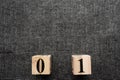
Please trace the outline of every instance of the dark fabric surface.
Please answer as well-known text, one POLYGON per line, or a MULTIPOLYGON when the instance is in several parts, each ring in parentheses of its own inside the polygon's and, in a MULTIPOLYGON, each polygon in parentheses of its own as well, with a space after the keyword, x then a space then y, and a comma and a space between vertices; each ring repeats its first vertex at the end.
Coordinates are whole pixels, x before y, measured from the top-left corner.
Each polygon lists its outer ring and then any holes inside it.
POLYGON ((0 80, 120 80, 120 0, 0 0, 0 80), (33 76, 31 73, 31 56, 38 54, 52 54, 52 74, 49 76, 33 76), (92 56, 92 75, 88 76, 72 76, 71 55, 73 54, 88 54, 92 56))

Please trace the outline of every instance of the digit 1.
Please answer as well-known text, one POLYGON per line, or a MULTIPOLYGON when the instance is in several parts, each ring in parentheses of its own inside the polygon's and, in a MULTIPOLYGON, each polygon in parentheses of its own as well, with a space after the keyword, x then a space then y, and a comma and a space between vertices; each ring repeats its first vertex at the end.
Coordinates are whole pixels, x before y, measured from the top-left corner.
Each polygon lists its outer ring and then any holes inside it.
POLYGON ((42 59, 39 59, 37 62, 37 70, 40 74, 41 73, 43 72, 45 67, 44 62, 42 59))
POLYGON ((84 72, 83 69, 83 59, 78 60, 80 61, 80 73, 83 72, 84 72))

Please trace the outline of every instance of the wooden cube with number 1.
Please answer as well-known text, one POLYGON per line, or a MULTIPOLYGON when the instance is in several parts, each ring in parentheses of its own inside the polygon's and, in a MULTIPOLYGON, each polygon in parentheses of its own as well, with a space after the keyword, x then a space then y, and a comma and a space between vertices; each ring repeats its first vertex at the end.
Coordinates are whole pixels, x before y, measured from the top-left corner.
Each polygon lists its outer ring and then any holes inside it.
POLYGON ((73 74, 76 75, 91 75, 91 56, 87 55, 72 55, 72 64, 73 74))

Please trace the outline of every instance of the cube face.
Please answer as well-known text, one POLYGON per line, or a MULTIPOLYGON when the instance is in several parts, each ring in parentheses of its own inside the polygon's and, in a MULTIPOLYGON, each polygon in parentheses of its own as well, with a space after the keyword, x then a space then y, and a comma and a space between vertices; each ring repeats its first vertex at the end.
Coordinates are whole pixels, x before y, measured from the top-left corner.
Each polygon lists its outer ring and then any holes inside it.
POLYGON ((32 56, 32 74, 35 75, 49 75, 51 71, 50 72, 51 66, 51 55, 34 55, 36 56, 32 56))
POLYGON ((73 74, 76 75, 91 75, 91 57, 88 55, 72 55, 72 62, 73 74))

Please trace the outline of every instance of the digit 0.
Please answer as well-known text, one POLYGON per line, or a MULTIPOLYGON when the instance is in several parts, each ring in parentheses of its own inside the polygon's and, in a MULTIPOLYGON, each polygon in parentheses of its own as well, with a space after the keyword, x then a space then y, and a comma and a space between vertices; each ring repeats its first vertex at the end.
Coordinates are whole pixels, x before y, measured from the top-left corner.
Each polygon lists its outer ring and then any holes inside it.
POLYGON ((40 74, 41 73, 44 71, 45 65, 43 60, 41 59, 40 58, 37 62, 37 70, 40 74))

